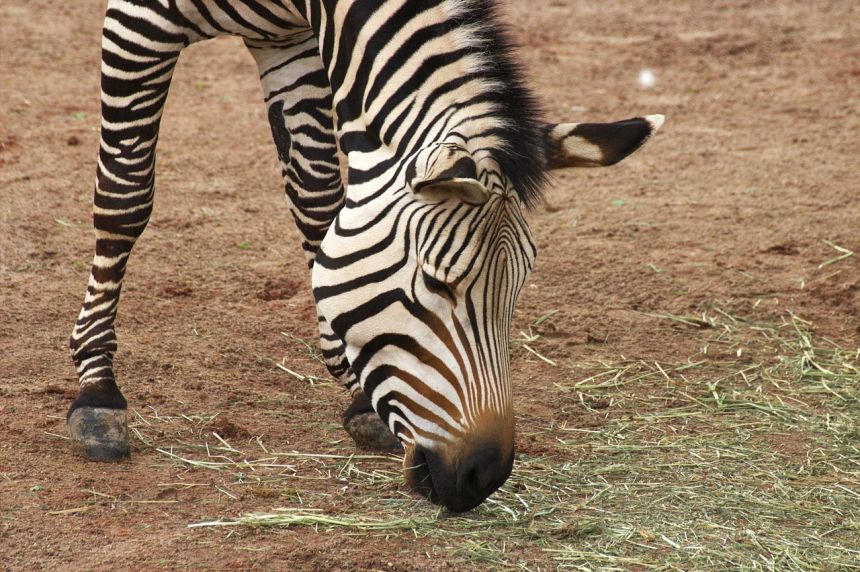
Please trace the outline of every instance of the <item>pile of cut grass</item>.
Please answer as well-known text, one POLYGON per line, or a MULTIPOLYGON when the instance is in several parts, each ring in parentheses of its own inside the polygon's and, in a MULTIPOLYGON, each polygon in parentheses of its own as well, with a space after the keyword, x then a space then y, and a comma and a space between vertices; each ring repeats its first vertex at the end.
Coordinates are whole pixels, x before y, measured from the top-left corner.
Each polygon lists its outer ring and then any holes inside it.
POLYGON ((789 313, 781 323, 758 322, 714 307, 700 316, 658 316, 689 327, 710 330, 700 360, 674 364, 633 361, 589 364, 587 375, 556 386, 560 400, 598 418, 598 423, 553 425, 554 453, 542 457, 519 455, 511 479, 481 507, 464 515, 454 515, 408 494, 395 456, 287 453, 270 452, 259 440, 260 454, 249 455, 219 438, 201 444, 206 417, 171 420, 194 424, 197 440, 147 438, 149 417, 136 424, 136 433, 170 460, 192 471, 218 471, 222 493, 246 485, 284 491, 270 512, 221 517, 189 526, 271 527, 302 526, 367 535, 414 535, 421 551, 453 553, 456 563, 538 569, 708 569, 795 570, 860 568, 860 352, 813 336, 810 324, 789 313), (343 495, 349 497, 348 510, 320 509, 343 495), (711 360, 717 347, 722 358, 711 360))

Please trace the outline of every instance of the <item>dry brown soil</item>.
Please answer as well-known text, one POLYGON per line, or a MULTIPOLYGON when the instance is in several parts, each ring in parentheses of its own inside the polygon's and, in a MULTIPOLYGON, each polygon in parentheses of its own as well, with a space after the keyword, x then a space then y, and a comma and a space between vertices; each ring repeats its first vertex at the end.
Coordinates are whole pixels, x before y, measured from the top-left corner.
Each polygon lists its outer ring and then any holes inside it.
MULTIPOLYGON (((700 336, 646 314, 700 312, 710 305, 780 317, 788 308, 844 347, 857 347, 860 336, 860 255, 819 270, 817 265, 840 254, 823 241, 860 253, 860 112, 860 4, 852 0, 789 2, 638 0, 536 0, 515 2, 506 10, 532 85, 545 103, 547 117, 560 120, 611 120, 647 113, 665 113, 667 125, 641 152, 613 169, 557 173, 543 205, 528 216, 540 250, 538 264, 516 310, 515 333, 552 309, 541 352, 564 367, 553 368, 517 345, 512 351, 520 452, 554 452, 555 437, 546 428, 587 411, 558 410, 552 383, 582 374, 578 365, 600 359, 685 360, 700 353, 700 336), (638 71, 652 68, 658 82, 650 90, 637 86, 638 71)), ((445 553, 403 533, 375 545, 345 532, 317 533, 311 527, 267 532, 185 528, 191 522, 272 508, 272 498, 245 487, 226 495, 208 485, 206 472, 188 477, 202 487, 173 486, 186 470, 137 440, 132 462, 93 465, 74 455, 65 439, 64 413, 77 388, 66 343, 84 291, 91 252, 90 207, 97 144, 99 36, 104 2, 3 0, 0 11, 0 472, 0 568, 142 568, 424 569, 447 567, 445 553)), ((314 340, 314 311, 297 235, 281 194, 278 169, 252 59, 232 37, 194 46, 183 53, 163 123, 155 215, 132 257, 119 316, 118 377, 132 408, 145 415, 218 414, 213 427, 240 444, 261 436, 272 450, 351 451, 337 422, 348 399, 339 387, 304 384, 274 365, 285 358, 292 370, 326 377, 296 338, 314 340)), ((352 500, 333 478, 331 511, 352 500)))

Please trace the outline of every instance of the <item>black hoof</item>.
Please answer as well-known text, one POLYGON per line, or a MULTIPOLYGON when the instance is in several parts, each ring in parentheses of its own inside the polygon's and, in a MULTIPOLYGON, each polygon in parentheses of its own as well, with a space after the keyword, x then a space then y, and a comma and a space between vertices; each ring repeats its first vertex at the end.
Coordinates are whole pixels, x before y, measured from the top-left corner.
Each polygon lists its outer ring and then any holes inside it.
POLYGON ((397 438, 393 435, 373 408, 369 400, 363 392, 359 392, 354 397, 352 403, 344 415, 343 424, 344 428, 354 441, 358 447, 381 451, 401 451, 403 447, 397 438))
POLYGON ((96 461, 119 461, 130 457, 130 449, 126 410, 100 407, 83 406, 75 409, 71 412, 67 419, 68 430, 74 447, 90 459, 96 461))

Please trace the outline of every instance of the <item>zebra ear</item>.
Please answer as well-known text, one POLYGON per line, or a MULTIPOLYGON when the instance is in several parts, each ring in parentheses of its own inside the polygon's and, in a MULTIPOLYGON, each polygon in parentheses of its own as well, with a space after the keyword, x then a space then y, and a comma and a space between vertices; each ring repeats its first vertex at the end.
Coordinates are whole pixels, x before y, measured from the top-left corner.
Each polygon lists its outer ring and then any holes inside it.
POLYGON ((489 198, 489 193, 480 181, 470 178, 452 178, 444 180, 423 182, 419 189, 413 188, 418 196, 430 202, 442 202, 449 199, 456 199, 471 205, 480 205, 486 203, 489 198))
POLYGON ((485 186, 477 179, 477 167, 474 160, 466 149, 456 144, 443 143, 434 148, 427 158, 422 174, 416 174, 416 163, 411 164, 407 174, 412 191, 419 197, 430 202, 442 202, 449 199, 456 199, 469 204, 478 205, 485 203, 489 197, 489 193, 485 186))
POLYGON ((545 153, 548 169, 555 169, 573 167, 596 167, 614 165, 638 149, 660 128, 664 121, 664 115, 651 115, 610 123, 574 123, 549 125, 545 135, 545 153))

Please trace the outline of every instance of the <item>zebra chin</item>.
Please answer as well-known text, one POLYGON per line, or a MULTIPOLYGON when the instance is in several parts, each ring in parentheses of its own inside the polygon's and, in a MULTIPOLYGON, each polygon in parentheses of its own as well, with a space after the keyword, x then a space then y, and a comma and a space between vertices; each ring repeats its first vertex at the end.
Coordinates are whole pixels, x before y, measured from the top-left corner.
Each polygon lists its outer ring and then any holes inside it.
POLYGON ((514 457, 513 434, 513 422, 494 423, 495 433, 483 432, 466 436, 463 440, 431 448, 418 445, 406 445, 404 461, 404 469, 407 483, 413 490, 426 497, 432 502, 444 506, 452 512, 465 512, 479 505, 505 482, 512 472, 514 457))

